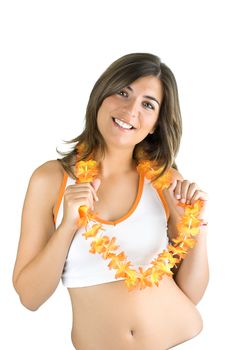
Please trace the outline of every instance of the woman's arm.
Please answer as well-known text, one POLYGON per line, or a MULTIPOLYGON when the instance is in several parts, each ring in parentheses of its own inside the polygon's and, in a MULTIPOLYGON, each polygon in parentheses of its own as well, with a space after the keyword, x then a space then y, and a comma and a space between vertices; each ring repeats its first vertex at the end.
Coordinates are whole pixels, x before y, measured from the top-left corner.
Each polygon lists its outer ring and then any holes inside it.
POLYGON ((44 164, 35 170, 31 177, 25 198, 22 214, 21 228, 21 232, 17 256, 13 274, 13 285, 18 294, 23 305, 27 308, 33 311, 38 309, 52 294, 59 283, 68 250, 74 235, 74 231, 62 224, 55 230, 52 211, 54 204, 54 197, 60 183, 61 177, 55 179, 54 174, 56 169, 54 169, 55 165, 54 161, 49 161, 44 164))
MULTIPOLYGON (((207 287, 209 279, 209 271, 207 251, 207 226, 200 226, 200 234, 192 238, 196 239, 196 243, 194 247, 188 251, 186 258, 179 263, 178 266, 173 268, 172 270, 174 273, 174 279, 177 284, 180 288, 190 299, 193 303, 197 304, 201 299, 207 287)), ((168 232, 170 240, 176 237, 178 233, 176 225, 180 219, 180 215, 176 209, 177 204, 175 204, 177 200, 174 201, 173 197, 173 193, 169 195, 169 192, 164 193, 171 208, 170 212, 170 216, 168 222, 168 232), (173 204, 174 206, 174 211, 173 208, 173 204)), ((184 179, 182 176, 177 170, 173 169, 174 180, 179 180, 183 183, 184 179)))
MULTIPOLYGON (((194 304, 198 304, 204 294, 208 284, 209 280, 209 269, 207 251, 207 226, 203 226, 200 230, 200 234, 195 237, 196 241, 195 245, 188 253, 185 259, 180 262, 177 269, 175 267, 172 271, 174 272, 174 279, 176 283, 179 287, 189 298, 194 304)), ((176 230, 173 226, 173 237, 176 233, 176 230)))

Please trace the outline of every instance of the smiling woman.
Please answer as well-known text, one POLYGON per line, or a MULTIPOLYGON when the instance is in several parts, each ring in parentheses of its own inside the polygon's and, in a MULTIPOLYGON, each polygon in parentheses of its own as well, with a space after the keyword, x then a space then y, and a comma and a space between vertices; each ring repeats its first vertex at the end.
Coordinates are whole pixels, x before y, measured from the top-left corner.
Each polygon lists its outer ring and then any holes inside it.
POLYGON ((180 195, 193 203, 199 199, 205 200, 205 193, 182 177, 175 162, 180 143, 182 127, 177 87, 173 73, 157 56, 147 53, 132 53, 122 57, 111 64, 96 82, 91 92, 86 111, 86 124, 82 134, 67 143, 76 143, 72 150, 59 159, 49 161, 37 168, 31 177, 23 208, 21 234, 13 278, 13 282, 23 304, 30 310, 36 310, 53 294, 61 278, 71 297, 73 315, 72 340, 76 350, 142 350, 164 350, 191 339, 202 330, 202 318, 195 306, 202 296, 208 283, 208 273, 204 229, 200 239, 194 238, 189 244, 197 243, 188 257, 160 280, 159 285, 152 285, 149 276, 143 276, 145 288, 128 291, 124 282, 123 265, 119 265, 122 274, 117 278, 114 269, 108 268, 117 260, 108 260, 109 254, 104 258, 94 252, 101 252, 100 241, 110 237, 114 247, 114 236, 135 267, 145 268, 167 248, 171 239, 177 237, 176 225, 184 211, 175 195, 180 195), (93 228, 101 226, 105 235, 95 239, 90 247, 84 236, 86 231, 94 237, 93 228), (163 192, 158 185, 153 188, 153 183, 160 184, 165 182, 171 185, 163 192), (145 160, 150 165, 145 173, 138 170, 145 160), (88 176, 87 161, 96 165, 88 176), (86 220, 85 210, 92 212, 90 221, 86 220), (159 172, 154 172, 153 164, 158 165, 159 172), (148 180, 146 174, 153 178, 153 182, 148 180))
POLYGON ((120 144, 131 148, 131 152, 132 154, 134 146, 144 140, 148 134, 153 134, 155 129, 159 114, 159 102, 150 102, 151 98, 155 101, 162 101, 162 91, 163 91, 161 82, 157 77, 149 75, 151 76, 142 77, 133 82, 125 89, 121 89, 119 92, 105 98, 98 111, 97 122, 98 129, 109 147, 109 145, 118 147, 120 144), (156 96, 156 97, 149 97, 150 93, 156 96), (128 138, 124 137, 128 134, 128 138))
MULTIPOLYGON (((179 103, 177 84, 174 75, 168 66, 160 61, 159 57, 149 53, 135 53, 123 56, 111 64, 103 73, 95 83, 90 95, 86 110, 85 127, 81 134, 66 143, 80 143, 85 142, 87 147, 83 155, 83 159, 90 155, 94 149, 99 151, 102 156, 106 153, 107 144, 99 131, 97 124, 97 114, 102 105, 107 98, 114 99, 117 97, 122 103, 122 108, 120 115, 108 117, 117 117, 126 121, 130 118, 139 123, 134 117, 133 108, 140 105, 140 111, 136 112, 141 115, 144 108, 144 119, 149 116, 159 114, 159 117, 156 123, 156 129, 153 133, 149 132, 143 140, 135 145, 132 156, 133 159, 138 159, 141 150, 146 151, 148 159, 156 159, 160 164, 164 166, 164 172, 170 167, 177 169, 175 158, 179 149, 182 132, 182 122, 179 103), (134 90, 144 83, 145 88, 145 81, 149 82, 151 86, 146 86, 146 91, 134 90)), ((73 169, 76 162, 77 151, 75 145, 70 153, 58 152, 66 157, 61 158, 62 165, 69 175, 76 177, 73 169)))

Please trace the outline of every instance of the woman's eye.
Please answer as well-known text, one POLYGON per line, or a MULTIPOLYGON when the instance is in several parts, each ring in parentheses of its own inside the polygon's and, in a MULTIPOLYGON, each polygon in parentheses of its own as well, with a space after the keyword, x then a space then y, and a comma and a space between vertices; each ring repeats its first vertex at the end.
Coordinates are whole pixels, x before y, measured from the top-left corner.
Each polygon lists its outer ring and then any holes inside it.
MULTIPOLYGON (((147 102, 144 102, 144 106, 147 108, 151 109, 152 111, 154 108, 154 107, 151 103, 147 102)), ((121 90, 118 92, 118 96, 119 95, 126 97, 128 96, 127 92, 123 91, 125 90, 121 90)))
POLYGON ((124 95, 121 95, 121 93, 126 94, 124 96, 128 95, 127 94, 124 90, 121 90, 118 94, 122 96, 124 95))
POLYGON ((147 102, 146 102, 143 104, 147 106, 145 107, 148 107, 150 109, 154 109, 154 106, 151 104, 147 102))

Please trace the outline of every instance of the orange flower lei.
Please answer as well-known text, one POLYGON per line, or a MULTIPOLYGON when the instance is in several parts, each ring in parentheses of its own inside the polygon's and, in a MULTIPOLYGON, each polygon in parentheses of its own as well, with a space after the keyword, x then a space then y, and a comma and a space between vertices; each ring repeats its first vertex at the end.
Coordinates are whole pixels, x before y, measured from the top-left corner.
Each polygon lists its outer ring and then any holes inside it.
MULTIPOLYGON (((142 289, 156 285, 158 286, 160 281, 164 275, 173 276, 171 269, 178 263, 187 256, 188 250, 194 247, 196 240, 191 237, 200 233, 200 226, 204 220, 198 218, 203 202, 202 200, 197 200, 193 205, 180 203, 178 205, 184 207, 185 211, 183 216, 177 224, 178 232, 177 238, 172 239, 172 244, 168 244, 167 250, 163 250, 155 259, 150 262, 151 266, 145 270, 140 266, 138 272, 130 267, 131 263, 128 259, 123 250, 118 254, 113 253, 120 247, 116 243, 116 236, 111 239, 106 235, 97 235, 98 231, 105 230, 102 225, 95 220, 95 215, 92 210, 85 205, 79 207, 79 214, 80 218, 76 221, 78 226, 85 226, 87 231, 87 225, 90 220, 95 222, 89 230, 82 234, 85 238, 93 238, 89 252, 93 254, 98 253, 102 255, 103 259, 111 259, 108 268, 117 270, 115 275, 115 279, 123 277, 129 292, 130 291, 137 288, 142 289)), ((151 182, 153 187, 161 190, 170 186, 172 179, 171 170, 166 171, 157 181, 151 181, 156 176, 161 170, 155 161, 142 160, 137 166, 137 171, 142 172, 151 182)), ((98 173, 98 166, 96 160, 91 159, 84 161, 77 161, 75 166, 76 172, 76 183, 89 182, 93 181, 98 173)), ((80 152, 83 150, 83 145, 76 146, 80 152)))

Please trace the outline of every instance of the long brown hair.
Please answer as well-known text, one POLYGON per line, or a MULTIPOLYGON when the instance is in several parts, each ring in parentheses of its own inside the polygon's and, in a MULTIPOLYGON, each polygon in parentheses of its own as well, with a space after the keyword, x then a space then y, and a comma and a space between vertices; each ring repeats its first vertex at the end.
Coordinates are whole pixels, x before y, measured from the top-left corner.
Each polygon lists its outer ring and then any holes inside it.
POLYGON ((161 81, 163 89, 163 98, 156 127, 153 134, 148 134, 140 143, 136 144, 133 153, 133 158, 138 161, 143 150, 147 160, 156 160, 163 170, 157 178, 162 175, 168 169, 172 167, 178 170, 175 159, 179 149, 182 132, 182 123, 179 102, 177 83, 173 74, 169 67, 162 62, 158 56, 148 53, 131 53, 119 58, 115 61, 106 69, 95 83, 90 95, 86 110, 85 121, 85 127, 82 133, 75 138, 69 141, 65 141, 65 143, 76 143, 69 152, 63 152, 56 150, 63 158, 59 159, 64 169, 75 178, 76 177, 71 168, 77 161, 77 145, 82 143, 86 145, 85 151, 79 159, 81 160, 89 157, 98 148, 103 156, 104 154, 106 145, 104 140, 97 127, 97 113, 102 103, 105 98, 118 92, 139 78, 147 76, 155 76, 161 81))

